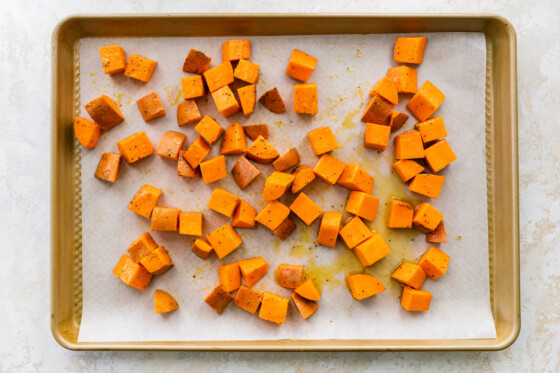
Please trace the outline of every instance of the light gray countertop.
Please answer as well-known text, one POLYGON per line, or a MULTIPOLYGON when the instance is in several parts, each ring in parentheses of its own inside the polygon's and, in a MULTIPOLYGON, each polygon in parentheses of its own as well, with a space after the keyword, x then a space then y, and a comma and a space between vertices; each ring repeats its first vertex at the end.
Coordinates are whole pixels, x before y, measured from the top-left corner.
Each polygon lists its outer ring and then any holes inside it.
POLYGON ((0 264, 0 372, 47 371, 153 371, 161 370, 226 371, 343 371, 354 372, 395 369, 421 371, 560 371, 560 251, 558 244, 560 229, 560 36, 560 2, 553 0, 516 2, 488 0, 447 3, 435 0, 413 1, 382 0, 373 2, 367 0, 277 1, 241 0, 227 3, 215 0, 193 1, 115 1, 80 2, 71 0, 36 1, 0 1, 0 104, 3 114, 0 139, 0 220, 1 259, 0 264), (519 136, 522 331, 512 347, 500 352, 296 353, 132 352, 71 352, 60 347, 51 336, 49 324, 49 287, 50 79, 50 35, 58 21, 71 13, 113 13, 164 12, 337 12, 374 13, 495 13, 508 19, 516 29, 518 46, 519 136))

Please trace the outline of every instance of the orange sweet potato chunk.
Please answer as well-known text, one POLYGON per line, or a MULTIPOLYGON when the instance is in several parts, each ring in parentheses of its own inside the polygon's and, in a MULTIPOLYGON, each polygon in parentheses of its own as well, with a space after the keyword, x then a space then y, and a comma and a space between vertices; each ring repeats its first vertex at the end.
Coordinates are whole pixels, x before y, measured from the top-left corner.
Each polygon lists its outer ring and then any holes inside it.
POLYGON ((387 77, 384 77, 378 81, 373 87, 369 94, 370 96, 379 95, 390 103, 394 105, 398 105, 398 94, 396 85, 387 77))
POLYGON ((415 289, 420 289, 426 278, 426 274, 423 269, 419 266, 415 264, 407 262, 404 262, 392 273, 391 277, 399 282, 411 287, 415 289))
POLYGON ((296 84, 294 87, 294 97, 293 108, 295 113, 306 114, 314 115, 318 113, 318 104, 317 83, 306 83, 304 84, 296 84))
POLYGON ((374 277, 369 275, 361 274, 347 276, 347 280, 352 296, 357 300, 362 300, 368 298, 381 292, 385 290, 385 288, 381 281, 374 277))
POLYGON ((130 55, 124 74, 125 75, 143 82, 149 82, 155 69, 157 65, 157 62, 148 58, 138 55, 130 55))
POLYGON ((275 200, 270 202, 255 216, 255 221, 259 222, 273 231, 278 228, 283 221, 289 216, 290 210, 287 206, 280 202, 275 200))
POLYGON ((314 70, 319 60, 306 53, 296 49, 294 49, 290 58, 286 72, 287 75, 295 79, 302 81, 307 81, 314 70))
POLYGON ((252 114, 254 111, 256 103, 256 84, 251 84, 253 85, 248 85, 237 89, 237 93, 239 98, 239 102, 244 116, 246 117, 252 114))
POLYGON ((395 155, 396 160, 404 159, 413 159, 424 158, 425 154, 422 139, 419 131, 415 130, 411 130, 402 133, 394 137, 395 155))
POLYGON ((436 112, 445 99, 445 95, 434 85, 430 81, 426 81, 420 88, 407 104, 408 109, 410 110, 419 121, 425 121, 436 112))
POLYGON ((124 117, 119 109, 117 104, 109 97, 105 95, 102 95, 87 103, 84 107, 93 121, 99 125, 102 130, 108 130, 114 127, 123 121, 124 117))
POLYGON ((207 204, 207 207, 219 213, 231 218, 240 200, 238 197, 227 191, 221 188, 215 188, 213 191, 207 204))
POLYGON ((353 214, 369 221, 374 221, 376 216, 379 202, 378 198, 370 194, 359 191, 352 191, 349 196, 345 209, 347 211, 353 214))
POLYGON ((408 311, 428 311, 430 306, 431 298, 432 300, 432 294, 424 290, 413 289, 409 287, 405 286, 403 289, 401 300, 401 304, 404 309, 408 311))
POLYGON ((375 94, 371 99, 367 106, 361 119, 362 122, 368 123, 383 124, 384 122, 394 109, 394 105, 379 95, 375 94))
POLYGON ((338 212, 333 212, 325 211, 323 215, 319 230, 317 241, 320 244, 331 247, 335 246, 339 231, 340 225, 342 218, 342 213, 338 212))
POLYGON ((124 158, 128 163, 133 163, 154 153, 154 148, 152 144, 147 136, 143 130, 126 138, 117 142, 117 146, 119 150, 124 158))
POLYGON ((240 246, 242 242, 242 239, 232 226, 228 224, 218 228, 206 236, 207 239, 218 256, 221 259, 232 252, 240 246))
POLYGON ((438 172, 445 168, 451 163, 457 159, 457 157, 445 139, 443 139, 438 141, 429 147, 425 149, 425 160, 429 168, 433 172, 438 172))
POLYGON ((435 230, 426 234, 426 242, 431 243, 446 243, 447 241, 444 221, 442 220, 438 225, 435 230))
POLYGON ((418 264, 430 278, 435 280, 440 277, 446 273, 450 258, 448 254, 437 248, 432 245, 422 256, 419 260, 418 264))
POLYGON ((258 163, 265 164, 271 163, 279 157, 279 154, 273 146, 263 137, 259 136, 247 149, 247 153, 246 154, 248 158, 258 163))
POLYGON ((240 265, 236 262, 218 266, 218 275, 220 284, 227 293, 237 290, 241 285, 241 275, 239 266, 240 265))
POLYGON ((185 211, 181 211, 179 215, 179 233, 185 235, 198 236, 202 236, 203 213, 199 212, 185 211))
POLYGON ((296 288, 295 287, 295 292, 299 295, 306 299, 314 301, 319 301, 320 299, 320 292, 314 282, 311 278, 308 278, 300 285, 296 288))
POLYGON ((313 169, 314 174, 329 185, 334 185, 338 180, 343 171, 346 166, 342 161, 328 154, 323 154, 313 169))
POLYGON ((200 163, 200 169, 204 183, 209 184, 227 177, 227 172, 225 160, 225 156, 222 155, 212 158, 200 163))
POLYGON ((211 58, 207 56, 202 52, 194 49, 191 49, 188 54, 184 62, 182 70, 185 72, 196 74, 201 74, 205 72, 210 66, 211 62, 211 58))
POLYGON ((389 228, 412 228, 412 223, 414 212, 412 204, 407 202, 395 199, 391 199, 389 202, 389 215, 387 224, 389 228))
POLYGON ((234 155, 245 154, 247 149, 245 134, 242 125, 238 123, 232 123, 226 128, 222 142, 221 154, 228 155, 234 155))
POLYGON ((199 133, 209 144, 213 144, 218 141, 225 130, 211 117, 207 115, 195 126, 195 131, 199 133))
POLYGON ((204 96, 205 92, 205 88, 203 79, 201 75, 190 76, 181 78, 182 95, 185 100, 192 99, 204 96))
POLYGON ((315 174, 309 166, 305 165, 300 165, 293 171, 294 179, 291 189, 292 193, 296 193, 302 190, 306 186, 310 184, 315 178, 315 174))
POLYGON ((372 236, 372 232, 363 222, 358 216, 354 216, 339 230, 339 234, 343 239, 350 250, 367 239, 372 236))
POLYGON ((275 200, 281 197, 285 193, 292 183, 294 179, 294 175, 282 172, 274 171, 265 181, 265 185, 263 189, 262 200, 265 201, 270 201, 275 200))
POLYGON ((407 182, 408 181, 423 171, 424 167, 420 165, 416 162, 412 160, 402 159, 392 164, 392 166, 395 170, 403 182, 407 182))
POLYGON ((303 318, 306 319, 312 315, 319 307, 317 302, 311 301, 306 299, 302 297, 294 291, 291 293, 291 297, 296 307, 303 318))
POLYGON ((252 125, 247 125, 243 127, 244 130, 247 137, 252 141, 256 140, 261 135, 264 139, 268 139, 269 135, 268 126, 267 124, 254 124, 252 125))
POLYGON ((319 127, 308 132, 307 137, 315 155, 318 156, 331 151, 338 148, 339 146, 335 137, 330 127, 323 126, 325 127, 319 127))
POLYGON ((419 130, 423 141, 425 144, 432 141, 442 138, 446 137, 447 135, 446 129, 442 117, 433 117, 426 121, 417 123, 415 124, 415 128, 419 130))
POLYGON ((357 164, 351 164, 346 166, 341 175, 337 181, 337 183, 351 190, 355 190, 367 193, 371 193, 373 186, 374 182, 374 178, 370 175, 361 167, 357 164))
POLYGON ((180 150, 178 159, 177 168, 177 175, 182 177, 191 178, 200 178, 201 176, 199 169, 193 167, 189 164, 185 158, 186 150, 180 150))
POLYGON ((381 151, 385 150, 388 145, 391 130, 389 126, 371 123, 367 123, 366 126, 364 138, 364 147, 374 149, 381 150, 381 151))
POLYGON ((213 92, 221 88, 234 82, 234 75, 233 68, 231 62, 227 61, 219 65, 204 72, 203 75, 207 84, 209 91, 213 92))
POLYGON ((244 59, 240 59, 234 71, 234 77, 250 84, 254 84, 258 81, 259 75, 259 70, 260 66, 259 65, 244 59))
POLYGON ((199 110, 194 99, 185 100, 180 102, 177 106, 177 121, 179 126, 183 126, 197 122, 201 120, 202 118, 199 110))
POLYGON ((211 93, 213 99, 219 112, 226 118, 227 118, 239 112, 241 108, 238 102, 233 93, 228 85, 227 85, 211 93))
POLYGON ((293 221, 293 220, 288 217, 276 228, 273 232, 279 239, 283 241, 292 234, 295 229, 296 229, 296 225, 293 221))
POLYGON ((140 290, 145 291, 149 284, 153 275, 147 271, 143 266, 137 263, 131 258, 127 255, 123 254, 121 258, 113 270, 113 274, 117 277, 127 285, 136 288, 140 290))
POLYGON ((163 135, 156 149, 156 155, 162 158, 177 161, 179 157, 179 153, 183 146, 186 140, 186 135, 182 133, 174 131, 166 131, 163 135))
POLYGON ((163 191, 148 184, 144 184, 136 193, 133 197, 128 206, 128 209, 138 214, 147 218, 150 218, 153 210, 157 203, 163 191))
POLYGON ((89 149, 94 149, 98 141, 101 134, 101 127, 96 123, 84 118, 80 117, 76 117, 74 123, 74 130, 76 137, 81 144, 85 147, 89 149))
POLYGON ((266 261, 261 257, 254 257, 256 258, 244 259, 237 262, 239 266, 243 280, 247 287, 251 287, 263 277, 267 273, 268 269, 268 265, 266 261))
POLYGON ((117 179, 120 164, 121 156, 120 154, 110 153, 103 153, 99 162, 94 176, 99 179, 114 183, 117 179))
POLYGON ((192 246, 192 252, 199 257, 203 259, 209 258, 208 257, 213 250, 213 249, 209 242, 203 238, 199 237, 194 242, 192 246))
POLYGON ((160 206, 155 206, 152 212, 151 221, 151 231, 177 231, 178 229, 179 215, 181 210, 177 208, 168 207, 160 206))
POLYGON ((174 264, 167 252, 163 246, 160 246, 143 258, 140 263, 147 271, 154 275, 162 275, 168 271, 174 264))
POLYGON ((289 303, 289 299, 273 294, 265 292, 261 303, 261 307, 259 313, 259 317, 262 319, 273 322, 279 324, 284 324, 287 314, 289 303))
POLYGON ((397 93, 416 93, 417 89, 417 71, 410 67, 404 65, 388 69, 387 75, 388 79, 394 83, 397 89, 397 93))
POLYGON ((395 111, 393 111, 389 117, 387 119, 389 123, 388 123, 391 132, 395 132, 399 130, 405 123, 408 119, 410 117, 406 114, 395 111))
POLYGON ((236 228, 253 228, 255 225, 256 209, 250 205, 247 201, 243 200, 242 199, 235 210, 232 220, 232 226, 236 228))
POLYGON ((423 201, 416 209, 414 213, 413 222, 414 227, 424 233, 429 232, 435 230, 443 218, 443 214, 430 204, 423 201))
POLYGON ((104 46, 99 48, 100 55, 103 68, 106 74, 111 75, 125 71, 127 62, 125 52, 121 46, 117 45, 112 45, 108 46, 104 46))
POLYGON ((423 60, 424 53, 427 41, 427 37, 398 37, 395 44, 394 49, 394 59, 396 62, 417 64, 421 64, 423 60))
POLYGON ((147 231, 141 235, 134 241, 130 245, 127 250, 128 253, 134 262, 138 263, 146 256, 152 253, 158 246, 155 241, 147 231))
POLYGON ((221 285, 217 285, 212 291, 205 299, 205 302, 220 315, 223 313, 223 312, 231 302, 233 298, 221 285))
POLYGON ((409 190, 416 193, 432 198, 437 199, 443 186, 445 180, 445 176, 441 175, 421 174, 417 174, 409 185, 409 190))
POLYGON ((242 155, 238 160, 234 166, 231 171, 234 180, 241 190, 246 187, 255 179, 261 174, 260 170, 256 167, 246 158, 242 155))
POLYGON ((261 303, 263 297, 262 293, 242 285, 241 285, 233 301, 234 305, 235 305, 249 312, 254 314, 257 310, 261 303))
POLYGON ((294 212, 306 225, 310 225, 314 221, 323 213, 323 209, 315 203, 312 199, 308 197, 305 193, 301 192, 298 196, 293 202, 290 206, 290 210, 294 212))
POLYGON ((184 159, 188 162, 191 167, 197 168, 206 156, 210 153, 211 149, 210 147, 202 137, 203 136, 198 136, 195 140, 183 154, 184 159))
POLYGON ((155 313, 158 314, 171 312, 177 309, 179 305, 175 298, 168 293, 162 290, 156 289, 154 296, 154 303, 155 313))
POLYGON ((228 40, 222 44, 222 62, 231 61, 237 61, 243 59, 249 59, 251 55, 250 50, 250 40, 246 39, 241 39, 237 40, 228 40))
POLYGON ((286 107, 276 87, 266 92, 259 98, 259 102, 266 108, 273 113, 278 114, 286 111, 286 107))
POLYGON ((303 281, 303 267, 300 265, 282 264, 278 266, 275 274, 277 283, 282 287, 292 289, 299 287, 303 281))
POLYGON ((153 92, 137 100, 137 105, 140 112, 143 118, 146 122, 155 118, 160 117, 165 115, 166 113, 165 109, 157 93, 153 92))
POLYGON ((363 266, 369 266, 373 264, 386 256, 390 254, 390 250, 386 243, 379 232, 374 232, 372 236, 366 240, 355 247, 354 251, 363 266))

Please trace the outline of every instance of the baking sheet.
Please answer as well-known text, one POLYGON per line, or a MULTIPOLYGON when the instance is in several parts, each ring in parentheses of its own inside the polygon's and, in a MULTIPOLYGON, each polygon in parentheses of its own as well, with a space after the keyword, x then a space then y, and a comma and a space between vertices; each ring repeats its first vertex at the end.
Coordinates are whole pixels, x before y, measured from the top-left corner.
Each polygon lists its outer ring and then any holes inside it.
MULTIPOLYGON (((213 256, 204 262, 189 250, 194 238, 166 232, 152 232, 152 237, 169 251, 176 266, 163 276, 155 278, 146 293, 124 286, 110 271, 131 242, 149 228, 150 221, 128 211, 127 203, 141 185, 147 183, 163 189, 160 205, 205 212, 204 234, 230 220, 204 207, 213 187, 220 186, 247 200, 259 210, 264 204, 259 200, 264 178, 272 172, 273 167, 258 165, 264 175, 243 192, 238 189, 231 177, 206 187, 200 179, 184 179, 176 176, 176 163, 153 156, 131 165, 122 163, 118 182, 111 186, 92 177, 102 152, 117 152, 115 142, 143 129, 156 147, 164 131, 173 130, 186 133, 189 145, 196 137, 193 127, 178 129, 175 111, 180 98, 181 66, 189 48, 201 49, 219 63, 221 56, 221 44, 226 38, 82 39, 80 45, 80 96, 82 105, 102 93, 112 96, 120 106, 126 121, 102 136, 95 151, 82 149, 83 310, 79 342, 122 341, 242 340, 296 339, 441 339, 495 338, 496 334, 490 307, 486 191, 484 100, 485 94, 485 41, 482 33, 430 34, 424 62, 418 69, 419 86, 428 78, 448 96, 437 114, 444 117, 449 135, 448 139, 459 159, 444 171, 446 183, 439 199, 432 203, 444 213, 449 242, 441 248, 451 255, 448 273, 437 281, 427 280, 423 288, 434 294, 430 312, 409 314, 399 306, 400 286, 390 279, 390 272, 404 260, 415 260, 430 246, 415 232, 395 232, 384 227, 385 201, 395 195, 418 201, 391 171, 392 145, 383 153, 362 148, 364 124, 359 121, 370 88, 393 65, 392 48, 396 35, 359 35, 252 37, 252 61, 261 65, 261 76, 257 88, 258 96, 276 85, 290 110, 294 81, 283 73, 293 47, 316 56, 320 61, 310 80, 319 83, 319 114, 311 118, 300 116, 289 111, 280 115, 271 114, 258 104, 255 114, 246 119, 239 114, 226 120, 218 114, 211 99, 198 101, 201 113, 213 116, 224 126, 235 121, 245 124, 268 123, 271 131, 270 140, 282 154, 294 145, 300 152, 303 162, 312 166, 316 161, 304 135, 311 129, 325 125, 332 126, 341 147, 332 153, 347 163, 359 163, 376 178, 373 193, 381 201, 377 219, 369 227, 380 231, 392 250, 391 255, 365 270, 384 282, 388 290, 363 302, 354 301, 345 286, 344 275, 363 270, 353 253, 340 242, 334 249, 314 245, 319 221, 307 227, 295 217, 297 229, 288 240, 281 243, 262 225, 250 230, 238 230, 244 241, 241 247, 222 261, 213 256), (218 264, 261 255, 269 262, 269 273, 253 287, 289 297, 290 291, 274 284, 273 271, 281 263, 303 264, 322 289, 320 309, 305 322, 292 306, 285 325, 279 327, 231 305, 220 317, 202 301, 218 281, 217 268, 218 264), (97 47, 116 43, 121 44, 128 53, 140 54, 159 61, 151 82, 144 84, 120 75, 109 77, 102 72, 97 47), (146 124, 142 119, 134 101, 153 91, 159 92, 168 114, 146 124), (156 288, 168 291, 180 302, 180 308, 171 314, 162 316, 153 314, 153 293, 156 288)), ((343 211, 348 191, 340 187, 330 187, 318 180, 305 192, 326 210, 343 211)), ((406 112, 406 96, 396 109, 406 112)), ((404 127, 410 130, 415 122, 412 117, 404 127)), ((229 170, 238 157, 228 157, 229 170)), ((214 145, 213 154, 218 154, 220 145, 214 145)), ((283 201, 288 204, 294 197, 290 195, 283 201)))

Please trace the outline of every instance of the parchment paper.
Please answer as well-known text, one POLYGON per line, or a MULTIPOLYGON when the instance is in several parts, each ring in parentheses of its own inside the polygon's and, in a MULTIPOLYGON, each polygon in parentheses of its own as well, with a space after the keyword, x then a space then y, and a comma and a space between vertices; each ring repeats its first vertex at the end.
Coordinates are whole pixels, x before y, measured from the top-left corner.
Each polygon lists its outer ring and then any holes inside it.
MULTIPOLYGON (((376 178, 373 193, 381 200, 377 217, 369 226, 380 231, 392 250, 392 254, 364 271, 379 278, 388 290, 362 302, 354 301, 345 285, 345 274, 363 271, 354 254, 341 241, 334 249, 314 244, 320 219, 308 227, 296 217, 297 230, 282 244, 269 230, 259 225, 254 229, 237 229, 244 241, 241 247, 221 261, 214 254, 205 262, 191 253, 193 237, 163 232, 150 232, 155 240, 169 251, 175 266, 163 276, 155 277, 145 292, 126 286, 110 272, 131 242, 150 228, 150 221, 128 210, 126 205, 142 184, 150 184, 164 190, 159 205, 204 212, 204 235, 230 220, 205 207, 211 192, 218 185, 247 200, 259 211, 264 205, 260 199, 264 180, 273 170, 272 166, 257 165, 264 175, 242 192, 230 177, 210 185, 204 185, 201 179, 184 179, 176 175, 176 162, 152 156, 130 165, 123 160, 117 181, 114 185, 94 178, 93 173, 103 152, 118 152, 115 142, 143 129, 156 147, 164 131, 172 130, 186 133, 188 146, 196 137, 194 126, 179 128, 176 122, 176 104, 182 99, 180 91, 181 66, 190 48, 202 50, 213 58, 213 66, 221 62, 221 43, 229 38, 155 38, 83 39, 80 46, 80 96, 83 116, 88 117, 82 105, 103 93, 113 97, 121 107, 125 121, 102 136, 95 150, 82 149, 83 311, 79 341, 163 341, 204 340, 493 338, 496 334, 490 306, 485 151, 485 39, 481 33, 430 34, 423 64, 418 67, 418 86, 429 79, 447 95, 446 100, 436 114, 443 117, 448 130, 448 140, 459 159, 442 172, 447 177, 440 198, 431 202, 443 212, 449 242, 440 247, 451 256, 447 274, 436 281, 427 279, 423 287, 434 294, 429 312, 409 313, 399 305, 400 287, 389 275, 403 260, 415 260, 430 246, 417 231, 393 231, 385 228, 385 203, 389 197, 399 196, 416 202, 423 199, 412 194, 391 170, 393 143, 383 152, 362 148, 364 124, 359 120, 372 86, 391 66, 397 66, 391 55, 396 35, 375 35, 251 37, 252 52, 251 60, 262 67, 256 97, 276 86, 289 109, 281 115, 272 114, 258 103, 254 114, 248 118, 238 114, 226 120, 217 112, 211 98, 197 100, 201 113, 214 116, 224 128, 235 121, 245 124, 268 123, 271 132, 270 141, 282 154, 294 145, 302 155, 302 162, 313 166, 316 160, 304 134, 314 127, 331 125, 341 147, 332 154, 348 163, 359 163, 376 178), (285 325, 277 326, 230 304, 221 317, 205 304, 204 298, 218 282, 217 265, 255 256, 262 256, 269 262, 269 273, 253 287, 288 297, 291 290, 281 288, 274 282, 274 271, 280 263, 302 264, 322 290, 319 311, 305 321, 291 305, 285 325), (287 62, 294 47, 318 57, 319 63, 309 81, 319 83, 319 114, 313 117, 301 116, 292 112, 293 85, 297 82, 285 75, 287 62), (128 53, 139 54, 159 61, 151 81, 145 85, 121 74, 111 77, 103 73, 97 47, 117 43, 128 53), (135 101, 154 90, 159 94, 167 111, 167 116, 146 123, 142 120, 135 101), (155 315, 153 307, 154 289, 165 289, 179 301, 180 309, 168 315, 155 315)), ((319 179, 304 191, 325 210, 344 212, 348 191, 340 186, 329 187, 319 179)), ((409 113, 405 104, 411 96, 402 96, 396 110, 409 113)), ((228 171, 237 160, 237 156, 227 156, 228 171)), ((412 115, 403 129, 411 129, 416 121, 412 115)), ((295 198, 289 193, 282 201, 288 205, 295 198)), ((213 147, 212 156, 220 153, 218 144, 213 147)))

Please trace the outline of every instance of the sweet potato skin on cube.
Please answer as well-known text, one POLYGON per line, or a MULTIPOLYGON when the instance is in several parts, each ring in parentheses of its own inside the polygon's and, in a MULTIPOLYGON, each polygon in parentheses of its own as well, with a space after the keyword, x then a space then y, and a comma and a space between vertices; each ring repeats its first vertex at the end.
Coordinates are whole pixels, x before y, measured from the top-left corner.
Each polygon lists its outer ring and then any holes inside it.
POLYGON ((205 299, 205 302, 220 315, 221 315, 233 299, 233 298, 221 285, 217 285, 212 291, 205 299))
POLYGON ((102 95, 87 103, 84 107, 93 121, 99 125, 102 130, 108 130, 114 127, 123 121, 124 117, 117 105, 111 98, 105 95, 102 95))

